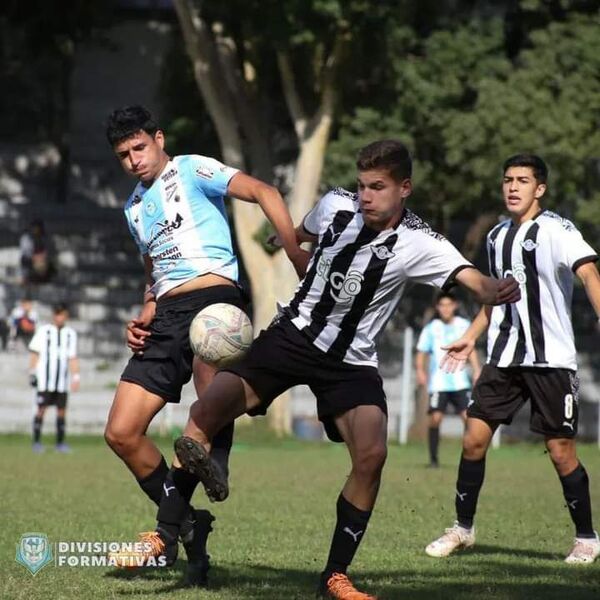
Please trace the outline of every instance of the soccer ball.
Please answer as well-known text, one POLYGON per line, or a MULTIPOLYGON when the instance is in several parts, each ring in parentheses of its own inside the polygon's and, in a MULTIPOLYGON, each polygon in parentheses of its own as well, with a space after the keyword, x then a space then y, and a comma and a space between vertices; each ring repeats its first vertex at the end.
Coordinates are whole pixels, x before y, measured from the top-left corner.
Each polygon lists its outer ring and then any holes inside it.
POLYGON ((200 311, 192 320, 189 330, 190 345, 195 355, 204 362, 220 367, 226 366, 241 358, 249 347, 253 339, 253 329, 249 318, 242 310, 232 304, 224 303, 217 303, 208 306, 200 311))

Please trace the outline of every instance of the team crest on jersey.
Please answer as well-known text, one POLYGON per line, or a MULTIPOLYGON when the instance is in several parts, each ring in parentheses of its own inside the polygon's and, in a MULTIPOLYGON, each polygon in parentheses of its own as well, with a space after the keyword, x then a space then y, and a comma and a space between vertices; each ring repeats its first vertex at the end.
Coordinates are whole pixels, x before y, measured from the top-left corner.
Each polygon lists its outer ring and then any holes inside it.
POLYGON ((379 246, 372 246, 371 249, 373 253, 380 260, 389 260, 396 255, 388 249, 384 244, 379 246))
POLYGON ((146 212, 149 216, 153 216, 156 212, 157 208, 155 203, 151 200, 150 201, 146 203, 144 207, 146 212))
POLYGON ((528 240, 523 241, 520 243, 523 248, 527 251, 531 251, 535 249, 539 246, 539 244, 530 239, 526 239, 528 240))
POLYGON ((214 171, 202 165, 197 167, 196 172, 197 175, 205 179, 212 179, 213 175, 214 175, 214 171))

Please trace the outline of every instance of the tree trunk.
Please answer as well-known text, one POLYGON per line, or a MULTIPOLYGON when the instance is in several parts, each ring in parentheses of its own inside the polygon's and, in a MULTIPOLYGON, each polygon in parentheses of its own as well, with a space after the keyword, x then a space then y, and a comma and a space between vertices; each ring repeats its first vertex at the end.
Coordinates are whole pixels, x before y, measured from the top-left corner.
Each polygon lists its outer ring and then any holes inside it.
MULTIPOLYGON (((197 84, 218 134, 224 163, 248 171, 266 181, 270 181, 274 171, 266 138, 257 125, 260 121, 251 84, 240 71, 233 40, 223 37, 219 24, 213 25, 213 32, 202 18, 198 5, 191 0, 173 0, 184 37, 186 49, 192 63, 197 84)), ((287 202, 293 219, 297 224, 316 202, 325 153, 331 129, 336 87, 333 84, 341 42, 324 64, 320 107, 310 120, 301 114, 301 127, 295 109, 301 105, 288 60, 285 72, 281 72, 288 105, 292 114, 299 143, 294 185, 287 202), (289 107, 289 98, 298 104, 289 107)), ((277 301, 288 301, 299 281, 284 252, 280 251, 271 257, 263 250, 262 246, 252 238, 266 219, 257 205, 237 201, 233 202, 234 225, 240 250, 251 283, 255 332, 266 327, 275 315, 277 301)), ((270 411, 270 423, 279 434, 291 430, 289 394, 285 394, 276 401, 270 411)))

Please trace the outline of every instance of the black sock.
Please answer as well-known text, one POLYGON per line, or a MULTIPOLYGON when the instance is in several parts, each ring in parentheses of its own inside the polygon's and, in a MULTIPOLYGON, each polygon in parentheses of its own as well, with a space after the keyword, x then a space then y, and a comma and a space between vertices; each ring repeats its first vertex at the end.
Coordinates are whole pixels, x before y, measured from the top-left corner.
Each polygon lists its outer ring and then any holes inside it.
POLYGON ((479 493, 484 480, 485 470, 485 456, 483 459, 474 461, 466 459, 461 455, 461 459, 458 472, 458 477, 456 485, 456 493, 455 504, 458 524, 464 527, 468 528, 472 527, 474 517, 476 510, 479 493))
POLYGON ((594 538, 595 535, 592 524, 592 519, 590 495, 589 490, 589 479, 586 470, 580 462, 575 470, 563 477, 559 477, 562 485, 564 495, 571 518, 576 528, 576 533, 577 537, 586 538, 594 538))
POLYGON ((154 471, 145 478, 137 480, 139 485, 146 495, 158 506, 160 503, 163 491, 163 484, 169 471, 169 469, 163 456, 161 456, 160 462, 154 471))
POLYGON ((438 463, 439 430, 439 427, 429 427, 428 434, 430 461, 433 465, 438 463))
POLYGON ((64 443, 65 433, 65 417, 56 417, 56 441, 57 445, 64 443))
POLYGON ((158 527, 163 530, 168 532, 171 536, 177 537, 180 533, 181 525, 188 515, 190 508, 189 504, 194 491, 199 482, 199 478, 181 469, 171 468, 168 473, 164 483, 162 496, 157 515, 158 527))
POLYGON ((222 428, 214 437, 211 443, 211 448, 210 455, 219 466, 224 474, 228 476, 229 471, 228 462, 233 441, 234 427, 234 423, 233 420, 230 424, 222 428))
POLYGON ((337 501, 337 520, 326 566, 322 576, 325 581, 334 573, 345 573, 355 554, 366 530, 372 511, 364 511, 355 507, 340 494, 337 501))
POLYGON ((39 443, 41 438, 42 423, 43 423, 42 417, 36 415, 33 420, 33 439, 34 443, 39 443))

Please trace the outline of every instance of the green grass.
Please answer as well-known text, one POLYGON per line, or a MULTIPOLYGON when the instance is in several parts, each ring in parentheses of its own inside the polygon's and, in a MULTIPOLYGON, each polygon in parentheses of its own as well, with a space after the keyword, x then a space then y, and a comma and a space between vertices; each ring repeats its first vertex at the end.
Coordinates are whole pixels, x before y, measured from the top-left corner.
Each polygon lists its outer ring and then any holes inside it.
MULTIPOLYGON (((32 455, 27 437, 0 436, 2 526, 0 536, 0 599, 123 598, 133 597, 222 600, 227 599, 282 600, 312 598, 318 573, 326 557, 333 525, 335 501, 349 467, 345 450, 339 445, 303 443, 291 440, 278 441, 253 433, 253 428, 240 428, 239 444, 232 456, 232 492, 228 502, 210 507, 218 518, 209 542, 213 562, 210 590, 188 590, 181 584, 186 564, 182 557, 172 569, 137 572, 97 568, 59 568, 49 564, 34 577, 15 560, 15 546, 24 532, 45 532, 51 541, 92 541, 133 540, 137 532, 153 528, 155 507, 145 498, 123 465, 110 453, 100 438, 71 438, 73 455, 32 455)), ((380 599, 478 599, 568 600, 600 598, 600 562, 590 567, 570 567, 561 562, 572 541, 572 528, 557 479, 541 444, 506 446, 489 454, 486 483, 480 499, 477 548, 442 561, 426 557, 422 548, 453 521, 453 499, 458 443, 443 441, 441 470, 426 470, 424 446, 391 447, 378 505, 350 573, 359 587, 377 594, 380 599)), ((594 446, 582 446, 579 453, 591 476, 593 504, 596 516, 600 520, 600 453, 594 446)), ((161 440, 160 444, 169 456, 170 440, 161 440)), ((206 504, 199 489, 194 504, 206 504)))

